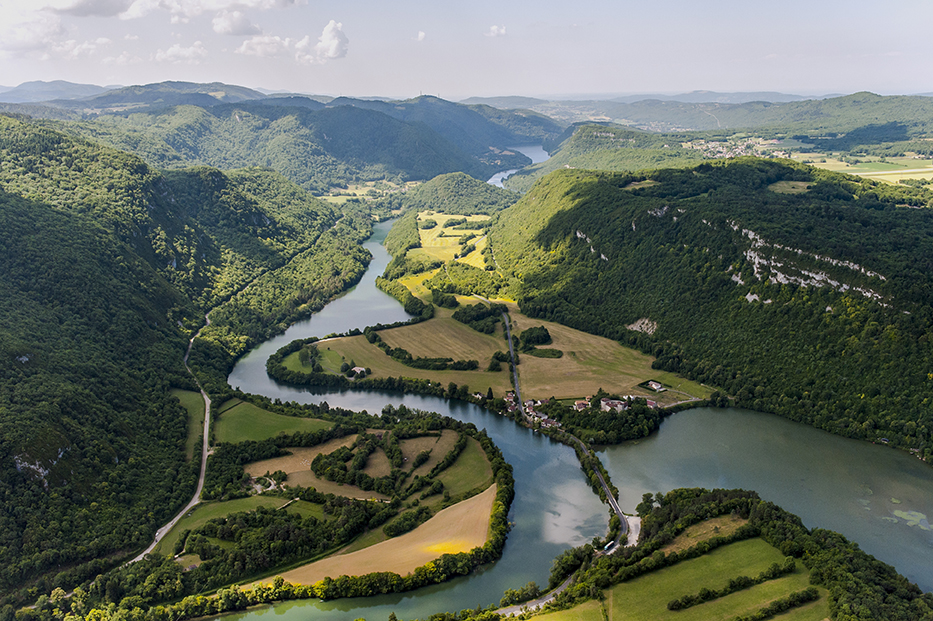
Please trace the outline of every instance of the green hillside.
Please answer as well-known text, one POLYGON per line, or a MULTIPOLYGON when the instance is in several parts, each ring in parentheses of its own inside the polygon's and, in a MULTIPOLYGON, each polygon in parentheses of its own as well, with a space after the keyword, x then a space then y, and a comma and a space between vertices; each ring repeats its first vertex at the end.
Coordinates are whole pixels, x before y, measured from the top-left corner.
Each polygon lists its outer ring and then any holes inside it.
POLYGON ((931 264, 933 253, 933 211, 907 207, 928 204, 930 195, 782 162, 745 158, 686 169, 634 174, 559 171, 543 179, 513 207, 501 213, 490 235, 500 276, 510 283, 504 292, 516 297, 525 313, 633 344, 658 357, 657 366, 720 388, 744 407, 773 412, 852 437, 893 443, 931 458, 933 422, 926 404, 933 394, 929 365, 933 324, 931 264))
POLYGON ((370 231, 368 214, 337 213, 276 173, 257 169, 226 173, 204 168, 160 174, 137 157, 21 120, 0 116, 0 317, 0 542, 0 598, 37 581, 44 592, 90 578, 150 541, 154 531, 191 496, 197 477, 198 460, 186 464, 187 413, 169 393, 171 387, 195 388, 181 363, 188 339, 210 309, 212 324, 192 355, 192 363, 208 386, 225 386, 226 371, 236 354, 315 308, 359 278, 369 257, 357 242, 370 231))
POLYGON ((705 158, 699 151, 683 149, 680 144, 688 139, 686 134, 667 134, 651 133, 619 125, 582 123, 573 125, 557 137, 543 144, 551 157, 544 162, 527 167, 508 177, 504 184, 510 189, 521 192, 527 192, 537 179, 553 171, 566 168, 576 168, 612 171, 631 171, 697 164, 705 158))
POLYGON ((70 127, 82 135, 137 154, 152 165, 167 169, 206 164, 221 169, 259 166, 272 168, 307 190, 321 191, 355 181, 389 178, 395 180, 428 179, 442 173, 459 171, 485 178, 497 169, 464 152, 424 125, 406 123, 377 112, 348 106, 320 109, 244 102, 211 107, 182 106, 156 111, 102 116, 94 121, 77 123, 70 127))

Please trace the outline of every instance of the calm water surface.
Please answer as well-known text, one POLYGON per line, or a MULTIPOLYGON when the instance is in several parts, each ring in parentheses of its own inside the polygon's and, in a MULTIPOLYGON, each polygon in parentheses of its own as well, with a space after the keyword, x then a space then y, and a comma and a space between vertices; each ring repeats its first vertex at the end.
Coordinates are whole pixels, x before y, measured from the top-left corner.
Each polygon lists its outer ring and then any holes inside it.
MULTIPOLYGON (((539 145, 533 146, 508 147, 510 150, 517 151, 527 156, 532 160, 532 164, 536 164, 545 161, 550 157, 546 151, 539 145)), ((503 183, 506 178, 518 171, 518 169, 502 171, 497 173, 486 182, 499 187, 504 187, 503 183)))
MULTIPOLYGON (((800 516, 808 527, 824 527, 841 532, 871 554, 891 564, 926 591, 933 591, 933 532, 928 521, 933 514, 933 468, 896 450, 837 437, 775 416, 741 410, 697 408, 668 418, 657 434, 643 441, 601 449, 600 455, 620 493, 620 505, 631 513, 645 492, 667 491, 677 487, 752 488, 765 498, 800 516)), ((497 602, 506 588, 516 588, 531 580, 545 585, 553 558, 565 549, 605 534, 609 513, 590 490, 572 450, 472 405, 421 396, 369 391, 318 393, 278 384, 264 373, 266 358, 291 340, 408 319, 398 302, 374 287, 375 276, 381 274, 390 259, 381 244, 392 223, 381 223, 365 246, 375 257, 359 285, 308 320, 294 325, 285 334, 270 340, 240 360, 229 377, 230 385, 251 393, 303 403, 320 402, 356 410, 379 411, 388 403, 436 411, 485 428, 514 469, 516 496, 509 519, 514 523, 502 559, 469 576, 409 593, 329 602, 308 601, 288 602, 224 618, 248 621, 284 616, 289 621, 314 618, 341 621, 364 617, 371 620, 386 619, 391 611, 403 619, 424 618, 440 610, 459 610, 497 602)))

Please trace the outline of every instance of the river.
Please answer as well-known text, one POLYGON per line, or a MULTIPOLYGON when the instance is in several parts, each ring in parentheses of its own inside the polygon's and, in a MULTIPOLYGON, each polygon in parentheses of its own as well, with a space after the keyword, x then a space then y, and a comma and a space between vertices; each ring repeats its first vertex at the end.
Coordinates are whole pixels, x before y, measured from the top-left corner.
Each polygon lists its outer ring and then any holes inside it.
MULTIPOLYGON (((536 164, 545 161, 549 158, 549 154, 539 145, 523 146, 508 147, 508 149, 522 153, 532 160, 532 164, 536 164)), ((501 188, 506 178, 519 171, 516 169, 512 169, 499 172, 493 176, 486 182, 501 188)))
MULTIPOLYGON (((744 487, 800 516, 808 527, 824 527, 841 532, 868 552, 889 563, 926 591, 933 590, 930 560, 933 556, 933 534, 927 517, 933 515, 933 469, 902 452, 836 436, 774 416, 741 410, 698 408, 669 417, 652 438, 603 449, 599 453, 620 493, 620 506, 632 513, 644 492, 667 491, 676 487, 744 487)), ((229 377, 229 384, 244 391, 302 403, 326 401, 340 407, 378 413, 387 402, 435 411, 484 427, 514 469, 516 496, 509 519, 514 524, 501 559, 472 575, 409 593, 328 602, 310 601, 289 602, 234 615, 237 621, 256 621, 268 615, 285 616, 287 621, 312 618, 329 620, 384 619, 393 611, 400 619, 425 618, 436 611, 454 611, 497 602, 506 588, 516 588, 532 580, 545 585, 553 558, 563 550, 605 534, 609 513, 590 489, 572 450, 475 406, 431 397, 369 391, 317 393, 276 383, 265 374, 265 361, 274 351, 293 340, 408 318, 396 300, 375 288, 374 281, 391 259, 381 244, 391 224, 380 223, 364 246, 375 256, 361 282, 310 319, 291 326, 286 333, 268 341, 241 359, 229 377)))

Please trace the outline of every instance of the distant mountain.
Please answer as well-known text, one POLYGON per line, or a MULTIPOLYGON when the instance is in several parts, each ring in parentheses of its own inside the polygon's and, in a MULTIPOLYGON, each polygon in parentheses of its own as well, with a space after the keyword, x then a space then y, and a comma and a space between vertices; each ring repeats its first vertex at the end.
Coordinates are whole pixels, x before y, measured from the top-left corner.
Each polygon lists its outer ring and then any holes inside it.
POLYGON ((159 83, 131 86, 111 90, 75 101, 55 101, 61 106, 101 111, 110 108, 165 107, 180 105, 192 105, 207 106, 261 99, 267 97, 262 93, 245 87, 216 83, 196 83, 170 81, 159 83))
POLYGON ((90 97, 104 92, 115 87, 105 87, 88 84, 80 84, 57 80, 52 82, 38 81, 32 81, 23 83, 16 87, 0 87, 0 102, 19 103, 43 102, 54 100, 69 100, 90 97))
MULTIPOLYGON (((506 113, 486 105, 464 105, 429 96, 423 96, 410 100, 389 102, 346 98, 338 98, 328 103, 329 107, 349 105, 378 111, 403 121, 422 123, 430 127, 468 153, 482 159, 496 156, 496 151, 510 145, 538 143, 557 135, 563 130, 563 126, 546 116, 525 111, 510 111, 506 113)), ((527 157, 523 160, 520 165, 528 164, 527 157)))
POLYGON ((389 178, 394 180, 429 179, 439 174, 460 171, 484 179, 515 161, 521 155, 513 156, 504 165, 482 160, 449 141, 426 124, 405 122, 376 110, 348 105, 316 109, 317 102, 302 98, 300 107, 271 104, 266 100, 206 107, 186 106, 127 114, 104 115, 94 120, 69 125, 72 130, 120 149, 133 152, 156 167, 173 169, 196 165, 208 165, 227 170, 249 166, 270 167, 306 189, 318 192, 357 181, 389 178))
POLYGON ((726 93, 710 91, 692 91, 692 92, 673 95, 649 94, 637 94, 612 98, 611 101, 622 103, 632 103, 647 100, 670 101, 677 101, 687 103, 720 103, 739 104, 760 101, 776 103, 781 102, 802 101, 810 99, 819 99, 824 97, 811 97, 775 92, 742 92, 726 93))
POLYGON ((500 97, 472 97, 458 102, 464 105, 486 105, 497 108, 504 109, 516 109, 531 108, 536 105, 545 104, 547 100, 538 98, 518 96, 504 96, 500 97))

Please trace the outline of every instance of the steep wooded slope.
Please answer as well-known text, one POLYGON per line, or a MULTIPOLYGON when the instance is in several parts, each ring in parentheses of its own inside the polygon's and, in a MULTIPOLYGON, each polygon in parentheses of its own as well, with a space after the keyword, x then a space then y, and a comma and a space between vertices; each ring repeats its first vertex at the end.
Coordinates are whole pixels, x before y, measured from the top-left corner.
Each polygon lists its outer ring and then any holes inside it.
POLYGON ((657 365, 718 386, 738 398, 738 404, 777 413, 843 434, 871 440, 888 439, 930 457, 933 422, 927 402, 933 395, 929 363, 933 356, 933 264, 933 211, 906 207, 929 199, 914 192, 786 163, 751 158, 634 175, 561 170, 542 179, 519 203, 502 213, 491 235, 495 258, 524 312, 636 344, 659 357, 657 365))
POLYGON ((219 386, 234 355, 295 317, 306 314, 359 277, 369 257, 357 244, 369 224, 352 214, 338 214, 271 170, 246 170, 227 174, 204 168, 161 175, 138 158, 25 121, 0 116, 0 350, 0 551, 0 596, 39 577, 48 586, 76 584, 151 539, 153 531, 192 494, 199 464, 183 460, 188 415, 168 393, 169 386, 194 387, 181 364, 188 337, 203 322, 203 312, 218 305, 212 336, 195 352, 202 379, 219 386))

